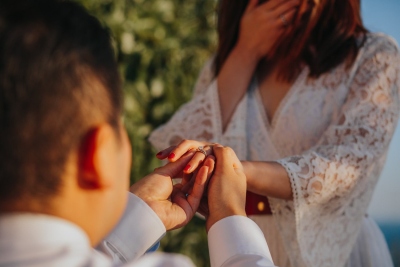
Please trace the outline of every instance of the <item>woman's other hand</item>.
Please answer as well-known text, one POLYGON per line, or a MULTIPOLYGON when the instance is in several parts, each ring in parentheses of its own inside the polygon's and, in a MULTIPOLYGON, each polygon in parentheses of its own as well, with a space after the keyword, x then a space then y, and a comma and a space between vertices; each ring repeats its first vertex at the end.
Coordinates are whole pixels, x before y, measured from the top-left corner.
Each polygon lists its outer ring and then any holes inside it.
POLYGON ((293 18, 300 3, 300 0, 272 0, 259 4, 260 0, 250 0, 241 20, 238 42, 237 43, 236 48, 242 51, 246 51, 246 54, 251 53, 253 54, 253 58, 257 61, 264 57, 271 57, 272 49, 288 27, 292 24, 293 18))

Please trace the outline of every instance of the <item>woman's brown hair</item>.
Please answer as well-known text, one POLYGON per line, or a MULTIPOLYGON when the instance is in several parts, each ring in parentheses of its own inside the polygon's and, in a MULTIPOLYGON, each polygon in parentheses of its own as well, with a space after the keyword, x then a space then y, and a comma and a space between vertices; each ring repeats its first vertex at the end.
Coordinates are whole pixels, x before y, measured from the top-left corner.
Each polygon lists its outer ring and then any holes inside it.
MULTIPOLYGON (((297 12, 293 22, 294 28, 286 33, 282 39, 278 42, 274 49, 274 55, 270 62, 277 62, 279 59, 279 76, 286 80, 291 81, 297 76, 304 64, 310 68, 310 77, 317 77, 344 62, 349 66, 352 64, 358 52, 360 45, 359 41, 363 42, 365 35, 367 31, 363 25, 360 13, 360 0, 321 0, 316 6, 313 0, 302 0, 300 7, 308 10, 308 12, 297 12)), ((229 54, 237 42, 241 18, 248 3, 248 0, 220 0, 218 8, 218 24, 217 28, 219 37, 219 41, 215 63, 215 75, 217 76, 229 54)))

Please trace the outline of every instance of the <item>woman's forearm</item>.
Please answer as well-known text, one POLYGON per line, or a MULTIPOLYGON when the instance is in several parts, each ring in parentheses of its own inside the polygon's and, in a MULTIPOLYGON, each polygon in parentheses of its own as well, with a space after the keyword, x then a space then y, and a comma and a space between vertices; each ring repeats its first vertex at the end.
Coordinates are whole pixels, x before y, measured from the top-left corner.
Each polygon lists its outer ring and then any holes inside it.
POLYGON ((274 162, 262 162, 246 161, 242 161, 242 162, 247 179, 247 190, 248 190, 254 193, 271 197, 290 200, 293 199, 293 196, 289 177, 284 167, 278 163, 274 162))
POLYGON ((246 92, 258 62, 258 58, 246 49, 236 46, 229 55, 218 76, 218 90, 223 128, 224 132, 238 104, 246 92))

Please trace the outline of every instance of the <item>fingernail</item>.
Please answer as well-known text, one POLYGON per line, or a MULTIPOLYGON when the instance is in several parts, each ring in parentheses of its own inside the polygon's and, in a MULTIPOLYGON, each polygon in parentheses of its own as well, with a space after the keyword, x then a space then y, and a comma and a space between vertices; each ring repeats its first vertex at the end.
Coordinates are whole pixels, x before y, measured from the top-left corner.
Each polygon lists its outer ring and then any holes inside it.
POLYGON ((160 152, 157 153, 156 156, 161 156, 163 154, 161 150, 160 152))
POLYGON ((174 153, 170 153, 168 157, 169 159, 173 159, 175 156, 175 154, 174 153))
POLYGON ((188 171, 189 170, 191 166, 189 164, 185 166, 187 167, 184 168, 184 171, 188 171))

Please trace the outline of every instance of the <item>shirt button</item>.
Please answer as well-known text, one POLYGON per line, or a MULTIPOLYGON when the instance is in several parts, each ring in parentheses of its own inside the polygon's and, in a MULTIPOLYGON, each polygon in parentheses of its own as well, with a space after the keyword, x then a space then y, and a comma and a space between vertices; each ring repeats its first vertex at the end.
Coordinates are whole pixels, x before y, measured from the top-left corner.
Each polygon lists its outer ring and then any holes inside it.
POLYGON ((259 202, 257 205, 257 207, 259 211, 263 211, 265 207, 265 206, 264 202, 259 202))

